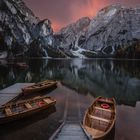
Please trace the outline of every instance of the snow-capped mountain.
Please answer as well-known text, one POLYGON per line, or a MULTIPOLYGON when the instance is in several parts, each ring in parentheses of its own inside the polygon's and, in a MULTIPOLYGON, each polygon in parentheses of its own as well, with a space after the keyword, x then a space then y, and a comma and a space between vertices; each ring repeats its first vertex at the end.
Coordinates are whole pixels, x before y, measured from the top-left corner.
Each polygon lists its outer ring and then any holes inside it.
POLYGON ((120 5, 112 5, 107 7, 106 7, 99 11, 98 15, 90 20, 91 19, 85 18, 81 19, 74 23, 60 30, 59 35, 61 35, 63 39, 59 45, 63 48, 69 48, 71 53, 77 55, 79 48, 83 50, 84 51, 79 51, 79 56, 81 56, 81 54, 85 54, 92 57, 93 56, 98 57, 98 56, 102 57, 106 56, 107 57, 114 57, 118 52, 119 51, 123 49, 126 50, 126 48, 131 47, 135 44, 140 40, 140 9, 139 7, 135 8, 127 8, 120 5), (81 29, 76 25, 83 25, 83 23, 86 23, 84 27, 80 31, 77 29, 81 29), (93 55, 91 55, 91 52, 93 52, 93 55))
POLYGON ((121 57, 140 58, 140 11, 139 7, 134 8, 130 8, 124 7, 120 5, 113 5, 106 7, 99 11, 96 17, 90 19, 89 17, 84 17, 73 23, 61 29, 58 33, 54 34, 51 26, 51 22, 49 19, 39 20, 25 4, 22 0, 0 0, 0 58, 11 58, 20 56, 37 57, 78 57, 82 58, 89 57, 121 57))

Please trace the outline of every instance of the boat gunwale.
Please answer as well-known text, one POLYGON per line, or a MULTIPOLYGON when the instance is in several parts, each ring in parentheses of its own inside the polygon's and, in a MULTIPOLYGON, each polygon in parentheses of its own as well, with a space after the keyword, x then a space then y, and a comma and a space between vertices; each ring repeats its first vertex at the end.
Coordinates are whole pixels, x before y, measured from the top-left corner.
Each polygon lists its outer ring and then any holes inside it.
POLYGON ((41 90, 43 90, 52 86, 56 86, 57 85, 57 81, 43 81, 43 82, 37 83, 30 86, 27 86, 28 87, 22 88, 22 91, 23 93, 33 93, 33 92, 36 92, 41 90), (45 84, 39 87, 37 87, 38 85, 45 84), (36 86, 36 87, 35 87, 36 86), (33 88, 34 87, 34 88, 33 88))
POLYGON ((38 89, 44 87, 48 85, 57 84, 54 82, 55 83, 51 82, 53 83, 44 83, 44 85, 39 84, 30 86, 28 87, 23 88, 22 90, 31 89, 38 89), (41 85, 39 88, 38 85, 41 85))
POLYGON ((45 96, 39 97, 39 96, 36 98, 37 97, 30 99, 25 100, 27 99, 23 100, 21 100, 16 102, 12 102, 7 104, 5 104, 1 107, 0 108, 1 109, 4 107, 13 106, 18 104, 22 104, 26 102, 30 102, 44 99, 44 98, 48 98, 52 100, 57 101, 51 97, 47 96, 49 97, 45 96))

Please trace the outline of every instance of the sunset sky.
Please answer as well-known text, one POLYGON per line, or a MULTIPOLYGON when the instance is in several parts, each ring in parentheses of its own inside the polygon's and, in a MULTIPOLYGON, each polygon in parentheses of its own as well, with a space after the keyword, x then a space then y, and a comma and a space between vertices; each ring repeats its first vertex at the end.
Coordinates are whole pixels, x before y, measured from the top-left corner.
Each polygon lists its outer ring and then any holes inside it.
POLYGON ((95 16, 99 10, 108 5, 112 4, 119 3, 126 6, 131 6, 140 5, 140 0, 24 0, 24 1, 29 8, 33 11, 35 15, 41 19, 47 18, 51 20, 52 21, 52 25, 55 31, 57 31, 61 28, 65 26, 70 23, 71 23, 84 16, 95 16))

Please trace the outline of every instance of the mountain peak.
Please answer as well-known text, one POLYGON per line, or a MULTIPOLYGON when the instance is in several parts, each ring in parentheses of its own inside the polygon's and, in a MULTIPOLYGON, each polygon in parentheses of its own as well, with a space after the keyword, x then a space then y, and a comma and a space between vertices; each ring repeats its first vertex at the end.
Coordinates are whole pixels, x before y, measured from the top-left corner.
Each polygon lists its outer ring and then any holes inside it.
POLYGON ((123 48, 130 46, 140 39, 140 28, 139 30, 140 24, 140 7, 130 8, 122 6, 122 5, 117 4, 115 5, 110 5, 100 10, 96 17, 90 20, 86 27, 86 30, 83 32, 82 28, 79 32, 74 32, 73 29, 77 29, 77 23, 79 23, 79 21, 83 21, 84 20, 79 20, 75 23, 71 24, 63 29, 61 32, 63 36, 63 38, 65 38, 61 44, 64 46, 70 46, 67 48, 80 48, 84 49, 88 51, 91 51, 100 55, 101 56, 114 56, 118 50, 118 49, 123 48))
POLYGON ((83 17, 79 19, 75 22, 70 24, 65 27, 64 27, 59 31, 64 34, 65 33, 68 31, 68 33, 70 29, 72 31, 73 30, 74 32, 78 32, 84 30, 84 28, 85 28, 89 25, 90 21, 91 21, 89 17, 83 17))

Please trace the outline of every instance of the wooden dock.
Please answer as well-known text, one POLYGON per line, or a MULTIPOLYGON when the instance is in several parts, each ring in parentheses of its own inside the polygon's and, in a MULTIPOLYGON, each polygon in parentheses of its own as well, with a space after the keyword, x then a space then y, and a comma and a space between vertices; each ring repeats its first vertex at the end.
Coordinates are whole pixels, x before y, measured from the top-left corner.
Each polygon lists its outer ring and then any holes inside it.
POLYGON ((72 123, 68 122, 70 123, 65 123, 62 127, 60 131, 58 133, 53 139, 56 140, 88 140, 88 138, 84 131, 83 130, 79 123, 72 123))
POLYGON ((63 122, 62 124, 56 131, 49 140, 91 140, 90 136, 86 133, 82 127, 81 122, 81 116, 80 109, 79 105, 78 94, 73 94, 73 96, 69 96, 70 94, 71 93, 67 93, 67 95, 65 105, 65 109, 64 113, 63 122), (72 110, 71 106, 74 105, 76 109, 75 110, 77 111, 72 111, 71 108, 72 110), (77 99, 77 102, 73 103, 75 104, 70 104, 76 99, 77 99), (71 113, 72 112, 74 113, 71 113))
POLYGON ((21 89, 27 86, 33 85, 35 83, 17 83, 13 85, 2 90, 0 90, 0 106, 8 102, 19 95, 20 95, 21 92, 22 94, 22 90, 21 89))

